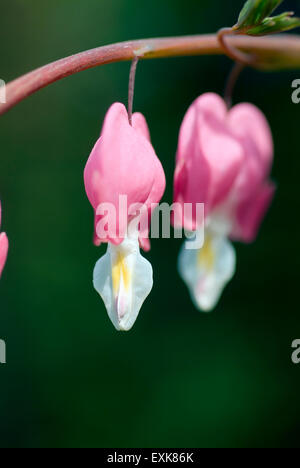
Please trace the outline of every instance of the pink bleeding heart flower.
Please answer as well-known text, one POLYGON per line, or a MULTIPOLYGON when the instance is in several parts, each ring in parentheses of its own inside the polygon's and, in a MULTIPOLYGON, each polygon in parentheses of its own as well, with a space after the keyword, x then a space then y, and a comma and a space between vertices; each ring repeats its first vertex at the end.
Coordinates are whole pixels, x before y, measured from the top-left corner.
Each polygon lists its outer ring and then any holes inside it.
MULTIPOLYGON (((0 236, 0 276, 1 276, 6 262, 8 251, 9 244, 8 239, 6 233, 1 233, 0 236)), ((1 203, 0 206, 0 224, 1 226, 1 221, 2 215, 1 217, 2 212, 1 207, 1 203)))
POLYGON ((204 311, 209 311, 215 307, 226 285, 234 275, 236 262, 235 251, 228 239, 250 242, 256 238, 259 227, 273 197, 275 189, 269 178, 273 157, 273 145, 271 132, 265 117, 259 109, 247 103, 237 105, 228 111, 224 101, 217 94, 207 93, 196 99, 187 112, 180 129, 174 184, 174 201, 181 205, 185 203, 205 203, 205 224, 199 226, 193 212, 193 217, 189 219, 182 217, 181 225, 191 231, 205 228, 205 242, 201 249, 193 250, 184 245, 179 257, 179 270, 190 291, 193 300, 198 308, 204 311))
MULTIPOLYGON (((205 217, 227 197, 243 163, 244 156, 242 147, 225 121, 227 116, 227 109, 223 100, 216 95, 207 93, 195 100, 186 113, 180 130, 175 174, 174 179, 174 201, 179 204, 190 203, 194 205, 198 203, 205 203, 205 217)), ((186 229, 193 231, 198 228, 194 210, 192 219, 182 219, 182 223, 186 229)))
POLYGON ((163 169, 150 142, 150 135, 146 121, 142 114, 136 112, 132 117, 132 127, 129 123, 127 110, 121 103, 115 103, 108 109, 101 134, 87 162, 84 172, 84 178, 86 193, 95 213, 95 225, 94 244, 99 245, 103 242, 108 243, 107 254, 97 262, 94 272, 94 286, 103 299, 111 320, 118 330, 129 330, 134 323, 141 307, 152 288, 152 266, 139 253, 139 243, 145 251, 150 249, 148 236, 151 213, 160 200, 165 190, 165 177, 163 169))

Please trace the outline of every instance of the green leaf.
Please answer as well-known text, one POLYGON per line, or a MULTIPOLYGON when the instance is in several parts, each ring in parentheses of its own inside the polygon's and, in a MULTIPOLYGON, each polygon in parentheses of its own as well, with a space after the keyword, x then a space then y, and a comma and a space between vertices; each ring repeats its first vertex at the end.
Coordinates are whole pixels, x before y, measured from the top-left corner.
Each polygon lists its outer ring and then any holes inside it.
POLYGON ((259 36, 278 33, 293 29, 300 26, 300 18, 292 17, 293 13, 283 13, 283 14, 263 20, 263 22, 253 28, 248 29, 245 33, 252 36, 259 36))
POLYGON ((235 29, 241 29, 253 26, 258 25, 263 22, 263 20, 270 16, 273 11, 284 1, 282 0, 247 0, 241 12, 235 29))

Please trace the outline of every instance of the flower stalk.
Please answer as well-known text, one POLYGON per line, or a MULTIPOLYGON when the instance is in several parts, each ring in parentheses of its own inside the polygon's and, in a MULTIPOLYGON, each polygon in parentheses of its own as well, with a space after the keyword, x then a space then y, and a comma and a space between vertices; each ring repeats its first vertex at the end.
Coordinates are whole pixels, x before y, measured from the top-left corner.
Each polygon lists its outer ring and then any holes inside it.
MULTIPOLYGON (((33 71, 7 84, 6 89, 6 103, 0 103, 0 115, 5 113, 20 102, 39 90, 59 80, 90 68, 110 63, 133 60, 138 55, 141 59, 151 59, 181 56, 210 55, 217 55, 224 54, 224 50, 218 39, 217 35, 203 35, 150 39, 133 41, 120 43, 97 48, 64 58, 33 71)), ((284 35, 268 37, 252 37, 236 35, 234 36, 226 37, 226 43, 231 47, 244 53, 249 53, 255 56, 256 60, 253 66, 257 68, 269 70, 292 69, 300 69, 300 37, 296 35, 284 35)))
POLYGON ((128 97, 128 115, 129 123, 132 127, 132 119, 133 107, 134 93, 135 81, 137 65, 139 60, 139 56, 135 56, 133 60, 131 65, 129 78, 128 97))
POLYGON ((256 61, 256 55, 240 51, 239 49, 235 47, 227 41, 227 37, 237 33, 231 28, 223 28, 218 32, 217 36, 220 44, 223 49, 225 54, 233 60, 245 66, 254 66, 256 61))

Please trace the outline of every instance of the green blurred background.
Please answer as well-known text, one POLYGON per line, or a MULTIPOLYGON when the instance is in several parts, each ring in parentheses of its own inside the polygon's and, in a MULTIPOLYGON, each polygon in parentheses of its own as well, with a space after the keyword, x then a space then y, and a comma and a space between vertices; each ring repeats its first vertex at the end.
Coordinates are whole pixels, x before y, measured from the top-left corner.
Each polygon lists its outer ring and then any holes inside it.
MULTIPOLYGON (((273 177, 278 185, 276 198, 256 242, 251 246, 237 245, 238 271, 217 309, 210 315, 201 314, 192 307, 187 291, 176 273, 177 254, 181 244, 179 240, 154 240, 148 257, 154 268, 155 280, 154 288, 131 332, 124 334, 115 331, 91 282, 93 265, 103 252, 92 245, 93 214, 84 192, 83 167, 98 136, 106 110, 115 101, 127 102, 129 62, 109 65, 81 73, 57 83, 31 97, 1 118, 0 194, 3 207, 3 227, 10 239, 9 257, 1 282, 0 337, 7 342, 7 365, 0 365, 0 446, 6 447, 299 447, 300 367, 291 363, 291 342, 300 336, 300 321, 298 300, 299 264, 299 121, 300 107, 291 102, 291 81, 300 77, 300 71, 268 74, 247 70, 241 78, 235 92, 235 102, 247 100, 257 104, 267 115, 273 131, 276 151, 273 177)), ((221 27, 233 24, 244 1, 202 0, 128 0, 42 0, 1 0, 0 32, 1 46, 0 77, 7 81, 41 65, 76 52, 113 42, 136 38, 213 32, 221 27)), ((147 61, 139 64, 136 83, 135 108, 147 116, 154 146, 165 168, 168 185, 163 201, 172 200, 172 180, 178 131, 184 113, 193 99, 205 91, 222 92, 231 64, 227 57, 194 57, 147 61)), ((285 1, 285 7, 300 12, 300 1, 285 1)))

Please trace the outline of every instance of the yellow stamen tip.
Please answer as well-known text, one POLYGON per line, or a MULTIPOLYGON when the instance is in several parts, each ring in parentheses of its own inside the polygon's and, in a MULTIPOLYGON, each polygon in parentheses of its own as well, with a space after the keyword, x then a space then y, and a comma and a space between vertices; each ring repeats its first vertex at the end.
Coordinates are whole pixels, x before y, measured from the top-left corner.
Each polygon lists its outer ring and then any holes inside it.
POLYGON ((123 254, 118 252, 116 260, 113 266, 112 267, 112 278, 113 288, 115 295, 117 295, 120 289, 121 283, 122 281, 126 291, 128 291, 130 283, 130 272, 126 264, 125 258, 123 254))
POLYGON ((213 249, 212 240, 210 236, 206 236, 205 242, 202 248, 199 250, 197 259, 199 267, 205 268, 206 270, 211 271, 213 268, 215 261, 215 254, 213 249))

